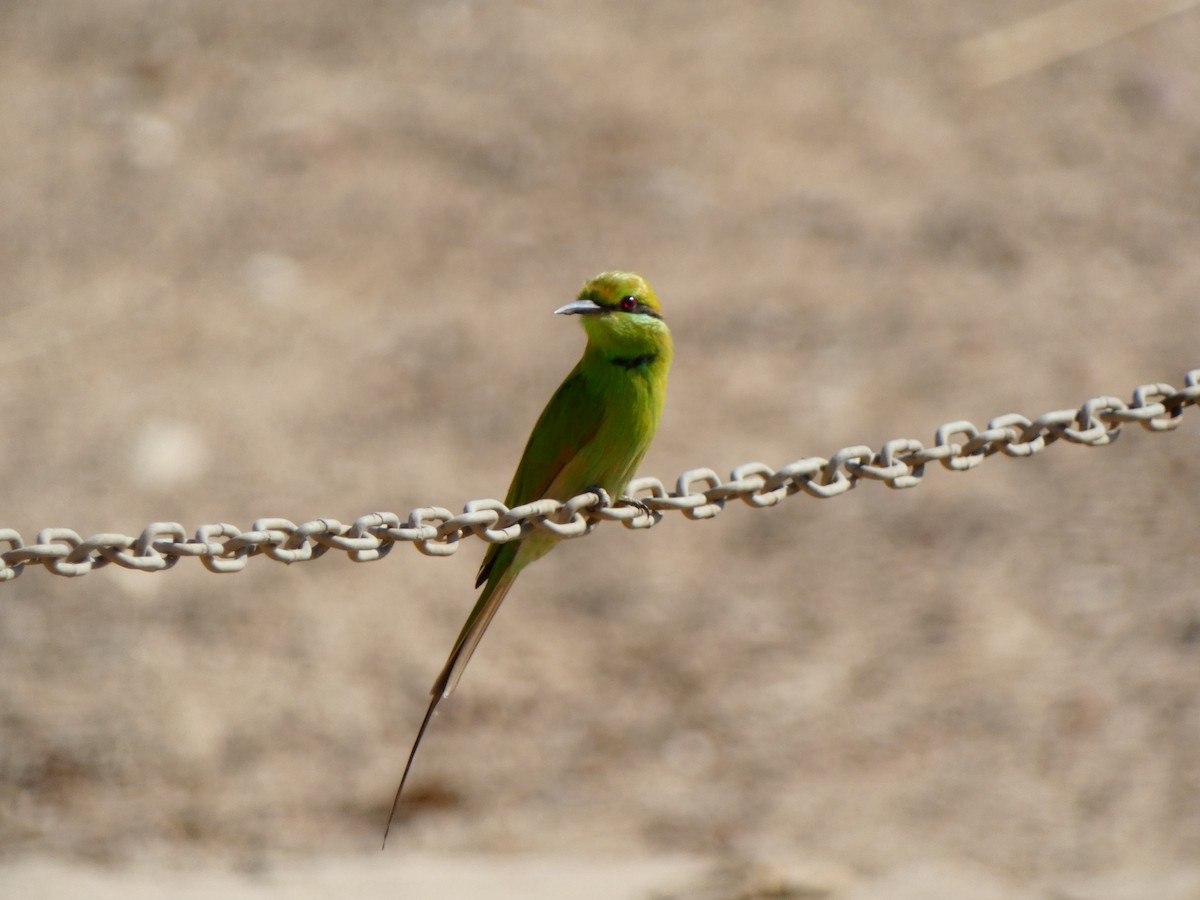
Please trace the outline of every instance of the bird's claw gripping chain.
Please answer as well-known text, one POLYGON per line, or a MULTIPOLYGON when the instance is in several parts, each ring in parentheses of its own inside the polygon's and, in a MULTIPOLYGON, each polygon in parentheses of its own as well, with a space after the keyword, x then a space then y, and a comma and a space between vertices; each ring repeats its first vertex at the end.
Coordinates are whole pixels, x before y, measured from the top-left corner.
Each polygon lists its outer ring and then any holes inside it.
POLYGON ((597 485, 592 485, 587 488, 585 492, 595 494, 598 499, 596 504, 590 508, 594 511, 597 511, 614 507, 609 493, 604 488, 597 485))
POLYGON ((646 503, 632 496, 622 496, 618 498, 617 507, 631 507, 639 511, 642 516, 652 518, 655 514, 646 503))
POLYGON ((635 529, 650 527, 662 520, 662 514, 638 498, 628 495, 621 495, 614 502, 608 492, 599 486, 591 486, 584 493, 596 495, 597 501, 586 509, 589 518, 593 523, 600 520, 619 521, 627 527, 635 529))

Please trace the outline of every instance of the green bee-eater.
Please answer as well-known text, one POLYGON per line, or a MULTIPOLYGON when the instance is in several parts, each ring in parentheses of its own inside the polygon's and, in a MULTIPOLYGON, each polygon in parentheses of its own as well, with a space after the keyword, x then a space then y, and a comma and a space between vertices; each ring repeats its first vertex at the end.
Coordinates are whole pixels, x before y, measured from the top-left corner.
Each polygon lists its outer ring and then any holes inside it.
MULTIPOLYGON (((660 419, 673 347, 656 294, 641 276, 624 272, 606 272, 587 282, 575 301, 555 310, 555 314, 579 315, 588 339, 582 358, 553 395, 531 432, 504 502, 509 508, 545 497, 563 501, 596 488, 615 498, 625 489, 652 441, 660 419)), ((438 703, 454 690, 479 642, 520 571, 552 549, 558 539, 547 531, 536 531, 519 540, 489 546, 475 582, 482 591, 431 691, 432 697, 407 760, 384 834, 385 841, 418 747, 438 703)))

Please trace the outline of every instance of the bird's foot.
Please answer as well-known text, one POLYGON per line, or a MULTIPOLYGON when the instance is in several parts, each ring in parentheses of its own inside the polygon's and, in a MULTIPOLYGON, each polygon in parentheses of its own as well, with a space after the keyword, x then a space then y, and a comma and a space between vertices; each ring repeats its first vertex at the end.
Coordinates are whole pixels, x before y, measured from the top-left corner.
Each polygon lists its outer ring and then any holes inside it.
POLYGON ((591 509, 598 510, 608 508, 613 506, 611 498, 607 491, 603 488, 594 484, 586 489, 585 493, 593 493, 599 498, 599 502, 591 509))
POLYGON ((642 515, 649 517, 653 517, 653 512, 648 505, 640 500, 630 496, 620 496, 617 501, 617 506, 631 506, 639 510, 642 515))
POLYGON ((638 510, 641 516, 649 518, 655 518, 655 513, 648 505, 640 500, 628 495, 620 495, 614 503, 606 490, 598 486, 592 486, 587 489, 588 493, 593 493, 599 498, 599 502, 591 508, 593 512, 609 508, 626 507, 632 507, 638 510))

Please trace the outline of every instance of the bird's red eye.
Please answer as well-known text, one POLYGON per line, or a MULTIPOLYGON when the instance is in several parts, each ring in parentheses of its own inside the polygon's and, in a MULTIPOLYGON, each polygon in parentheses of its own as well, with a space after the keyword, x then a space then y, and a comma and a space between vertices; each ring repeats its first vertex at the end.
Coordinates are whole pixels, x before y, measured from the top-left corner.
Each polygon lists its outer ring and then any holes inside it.
POLYGON ((620 302, 620 306, 623 311, 630 312, 634 310, 638 305, 635 297, 630 295, 622 298, 620 302))

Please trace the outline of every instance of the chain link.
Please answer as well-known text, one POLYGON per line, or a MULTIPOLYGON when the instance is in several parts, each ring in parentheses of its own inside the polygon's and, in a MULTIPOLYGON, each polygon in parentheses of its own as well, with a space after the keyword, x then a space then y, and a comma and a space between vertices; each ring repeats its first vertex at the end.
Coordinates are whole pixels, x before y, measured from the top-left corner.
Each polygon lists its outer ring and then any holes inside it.
POLYGON ((996 453, 1027 459, 1059 440, 1096 447, 1112 443, 1125 423, 1136 423, 1154 434, 1177 429, 1184 409, 1200 402, 1200 368, 1188 372, 1182 390, 1161 382, 1136 387, 1129 404, 1109 395, 1088 399, 1079 409, 1051 411, 1032 420, 1016 413, 997 416, 982 431, 969 421, 952 421, 938 428, 931 448, 910 437, 887 441, 878 452, 864 445, 842 448, 829 457, 804 457, 777 470, 756 461, 735 468, 726 482, 712 469, 698 468, 681 473, 672 493, 655 477, 638 478, 629 485, 630 497, 613 503, 591 491, 562 502, 545 498, 510 509, 495 499, 471 500, 458 515, 442 507, 417 507, 404 521, 391 511, 367 514, 348 525, 327 517, 297 525, 283 518, 259 518, 246 533, 227 523, 201 525, 191 539, 182 524, 167 522, 150 523, 139 536, 103 533, 84 539, 68 528, 45 528, 29 546, 15 530, 1 528, 0 582, 15 580, 29 564, 40 564, 51 573, 74 578, 111 564, 151 573, 172 568, 182 557, 196 557, 213 573, 239 572, 253 556, 263 555, 286 564, 314 560, 332 549, 344 552, 355 562, 375 561, 387 555, 397 542, 410 542, 426 556, 452 556, 463 539, 473 536, 493 544, 519 539, 538 529, 566 539, 588 534, 599 521, 614 521, 634 530, 656 525, 667 511, 678 511, 691 520, 715 518, 730 500, 739 499, 753 508, 769 507, 801 492, 817 498, 832 498, 853 489, 862 480, 879 481, 894 489, 913 488, 922 481, 927 464, 935 462, 952 471, 971 470, 996 453))

